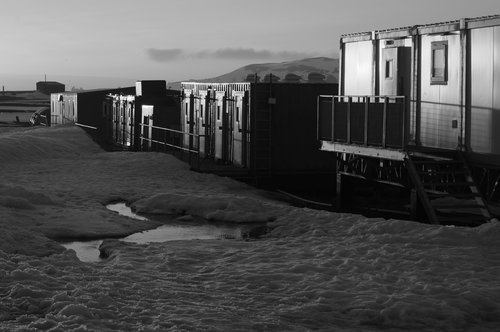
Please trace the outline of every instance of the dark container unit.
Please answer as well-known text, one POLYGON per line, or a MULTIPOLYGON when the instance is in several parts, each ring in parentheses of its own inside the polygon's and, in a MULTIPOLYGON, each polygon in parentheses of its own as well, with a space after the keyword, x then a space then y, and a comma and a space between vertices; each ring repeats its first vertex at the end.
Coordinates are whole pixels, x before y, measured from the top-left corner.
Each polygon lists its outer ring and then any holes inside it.
POLYGON ((98 140, 104 140, 107 134, 107 129, 109 125, 107 121, 106 109, 104 103, 106 96, 111 93, 118 94, 128 94, 135 93, 135 87, 125 87, 127 88, 93 90, 80 92, 51 93, 51 121, 52 125, 57 125, 71 123, 76 123, 89 132, 92 136, 98 140))
POLYGON ((36 83, 36 90, 47 95, 49 95, 52 93, 65 92, 65 85, 61 83, 54 81, 40 81, 36 83))
POLYGON ((314 84, 288 83, 202 83, 184 82, 182 86, 181 117, 182 129, 184 133, 183 146, 188 149, 198 151, 204 161, 211 161, 212 171, 234 171, 239 169, 240 173, 262 178, 271 178, 275 181, 298 181, 302 178, 322 177, 335 171, 335 158, 331 154, 320 151, 316 132, 317 118, 316 103, 318 94, 332 94, 337 92, 337 84, 326 83, 314 84))
POLYGON ((109 136, 112 143, 126 148, 148 150, 154 148, 158 150, 163 143, 179 141, 179 134, 174 137, 171 132, 163 129, 180 130, 180 107, 179 102, 180 96, 180 92, 176 90, 166 90, 166 81, 158 80, 153 81, 137 81, 133 94, 126 95, 120 94, 109 94, 106 96, 105 107, 108 111, 106 111, 109 136))

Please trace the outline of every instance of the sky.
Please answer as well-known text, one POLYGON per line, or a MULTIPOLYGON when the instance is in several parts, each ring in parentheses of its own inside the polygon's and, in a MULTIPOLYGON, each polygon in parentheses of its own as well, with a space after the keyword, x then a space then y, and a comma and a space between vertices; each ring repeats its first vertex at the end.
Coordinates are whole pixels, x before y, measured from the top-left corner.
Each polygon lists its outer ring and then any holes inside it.
POLYGON ((252 63, 280 62, 318 56, 337 57, 340 34, 447 21, 461 18, 500 14, 499 0, 422 0, 416 1, 394 0, 352 0, 346 1, 324 0, 152 0, 136 1, 126 0, 2 0, 0 4, 0 84, 9 87, 22 78, 53 80, 71 76, 122 78, 134 80, 149 79, 162 79, 168 82, 215 77, 252 63))

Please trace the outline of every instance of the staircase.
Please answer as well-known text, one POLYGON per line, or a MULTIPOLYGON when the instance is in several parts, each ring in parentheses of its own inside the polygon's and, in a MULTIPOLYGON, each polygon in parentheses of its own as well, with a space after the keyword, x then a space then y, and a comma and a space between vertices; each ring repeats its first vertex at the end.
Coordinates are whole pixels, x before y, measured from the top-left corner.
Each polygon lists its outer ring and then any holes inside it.
POLYGON ((477 226, 486 222, 492 218, 487 206, 476 185, 466 161, 461 152, 457 151, 442 155, 415 153, 409 153, 405 160, 405 164, 414 187, 415 199, 412 203, 412 211, 418 211, 418 205, 423 209, 429 222, 435 224, 469 226, 477 226))

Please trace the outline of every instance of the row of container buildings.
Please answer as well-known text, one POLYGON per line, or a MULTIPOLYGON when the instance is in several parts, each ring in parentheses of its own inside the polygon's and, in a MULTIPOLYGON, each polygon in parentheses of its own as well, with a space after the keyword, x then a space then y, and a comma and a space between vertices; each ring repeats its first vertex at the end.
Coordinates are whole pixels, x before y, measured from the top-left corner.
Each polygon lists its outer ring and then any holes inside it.
POLYGON ((340 42, 340 84, 313 82, 303 83, 267 80, 263 82, 217 83, 183 82, 180 91, 167 90, 165 81, 138 81, 135 87, 103 91, 51 94, 52 123, 76 122, 107 143, 137 150, 185 151, 189 155, 196 155, 197 169, 245 176, 277 178, 281 176, 291 183, 304 175, 314 176, 322 183, 329 183, 336 188, 338 209, 349 202, 349 192, 353 179, 386 184, 404 189, 409 193, 412 218, 424 218, 436 224, 459 220, 456 209, 468 209, 460 212, 464 224, 478 224, 492 217, 487 202, 498 198, 500 177, 500 138, 496 130, 500 123, 500 16, 486 17, 343 35, 340 42), (451 199, 460 203, 438 206, 444 199, 451 199))
POLYGON ((83 127, 99 141, 108 147, 175 152, 182 152, 189 157, 193 167, 201 171, 208 171, 250 179, 295 176, 299 178, 317 177, 321 175, 333 177, 335 170, 335 157, 319 151, 316 133, 316 104, 318 94, 331 94, 337 91, 339 85, 332 83, 275 83, 271 82, 213 83, 186 82, 181 84, 181 91, 167 90, 165 81, 138 81, 135 87, 107 90, 51 94, 52 121, 54 125, 71 122, 83 127))

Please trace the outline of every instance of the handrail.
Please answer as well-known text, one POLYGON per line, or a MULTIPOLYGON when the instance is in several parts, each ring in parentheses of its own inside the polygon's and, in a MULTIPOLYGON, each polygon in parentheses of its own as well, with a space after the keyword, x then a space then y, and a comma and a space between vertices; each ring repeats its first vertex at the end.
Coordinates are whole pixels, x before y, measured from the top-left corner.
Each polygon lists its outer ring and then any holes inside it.
POLYGON ((206 135, 202 135, 191 133, 186 132, 169 128, 161 127, 147 124, 143 123, 139 123, 140 126, 146 126, 154 129, 158 129, 171 132, 185 135, 200 136, 204 136, 206 135))
POLYGON ((162 145, 178 149, 182 151, 189 152, 190 154, 190 162, 191 160, 191 153, 196 154, 199 164, 200 160, 200 139, 204 137, 208 137, 209 135, 198 134, 185 132, 169 128, 161 127, 143 123, 138 124, 143 128, 148 128, 160 130, 165 132, 169 132, 180 135, 185 136, 183 135, 193 136, 197 140, 196 149, 189 147, 184 147, 181 142, 180 145, 173 144, 166 141, 160 141, 151 137, 145 137, 143 133, 144 130, 142 129, 139 137, 141 142, 140 145, 142 150, 144 141, 152 143, 156 143, 162 145))
POLYGON ((80 123, 75 122, 75 125, 86 128, 90 129, 97 130, 98 128, 94 126, 85 125, 80 123))
POLYGON ((355 98, 396 98, 400 99, 401 98, 405 98, 406 100, 406 96, 402 95, 319 95, 319 97, 329 97, 346 98, 350 97, 355 98))

